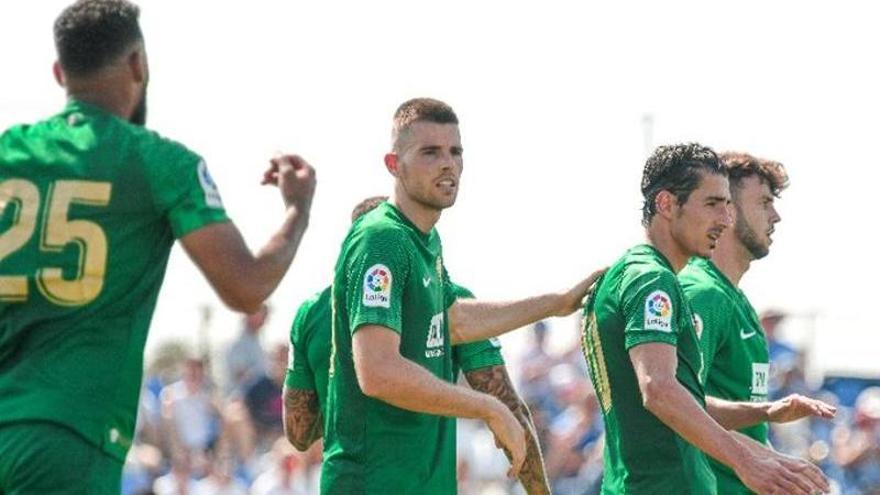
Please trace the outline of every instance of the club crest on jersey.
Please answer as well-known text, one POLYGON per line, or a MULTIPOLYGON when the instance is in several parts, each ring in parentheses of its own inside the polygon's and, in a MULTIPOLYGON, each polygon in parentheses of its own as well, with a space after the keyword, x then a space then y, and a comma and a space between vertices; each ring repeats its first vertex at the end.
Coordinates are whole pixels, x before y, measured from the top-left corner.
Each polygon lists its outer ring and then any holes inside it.
POLYGON ((672 332, 672 324, 671 326, 673 312, 671 300, 666 292, 659 290, 651 293, 646 299, 645 303, 644 326, 645 330, 654 330, 668 332, 672 332))
POLYGON ((371 267, 367 270, 364 278, 363 297, 363 305, 369 307, 381 307, 390 308, 390 303, 391 286, 393 280, 391 271, 385 265, 377 264, 371 267))
POLYGON ((223 208, 221 197, 217 186, 207 168, 206 162, 203 160, 199 162, 197 169, 198 178, 203 191, 206 205, 213 208, 223 208))

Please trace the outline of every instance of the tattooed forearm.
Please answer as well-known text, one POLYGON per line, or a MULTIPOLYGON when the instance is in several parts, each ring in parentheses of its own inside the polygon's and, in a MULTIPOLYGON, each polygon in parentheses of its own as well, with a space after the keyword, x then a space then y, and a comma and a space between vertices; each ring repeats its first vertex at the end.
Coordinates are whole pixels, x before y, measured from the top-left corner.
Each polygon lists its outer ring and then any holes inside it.
POLYGON ((536 431, 532 421, 530 411, 517 394, 503 365, 478 369, 465 373, 466 380, 474 390, 489 394, 501 400, 519 420, 526 432, 527 453, 525 462, 519 476, 521 482, 529 495, 549 495, 550 491, 536 431))
POLYGON ((294 447, 301 451, 305 451, 319 438, 323 436, 323 421, 317 394, 314 390, 289 389, 285 387, 283 391, 284 405, 284 429, 287 438, 294 447))

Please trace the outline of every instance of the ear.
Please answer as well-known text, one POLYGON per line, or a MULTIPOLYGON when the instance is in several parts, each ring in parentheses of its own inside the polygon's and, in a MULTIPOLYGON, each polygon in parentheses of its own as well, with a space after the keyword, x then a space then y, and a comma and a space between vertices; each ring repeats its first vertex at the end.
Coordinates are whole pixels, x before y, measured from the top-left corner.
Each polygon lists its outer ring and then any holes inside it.
POLYGON ((667 219, 671 218, 676 207, 678 207, 678 203, 676 197, 670 192, 666 190, 661 190, 655 198, 655 208, 657 213, 667 219))
POLYGON ((398 154, 391 152, 393 153, 387 153, 384 157, 384 161, 387 169, 392 176, 397 177, 399 173, 399 169, 398 154))
POLYGON ((59 61, 55 61, 52 68, 54 77, 59 86, 63 87, 67 86, 66 85, 65 77, 59 61))
POLYGON ((136 83, 145 83, 147 76, 147 70, 146 57, 144 51, 140 48, 138 48, 129 55, 127 61, 129 68, 136 83))

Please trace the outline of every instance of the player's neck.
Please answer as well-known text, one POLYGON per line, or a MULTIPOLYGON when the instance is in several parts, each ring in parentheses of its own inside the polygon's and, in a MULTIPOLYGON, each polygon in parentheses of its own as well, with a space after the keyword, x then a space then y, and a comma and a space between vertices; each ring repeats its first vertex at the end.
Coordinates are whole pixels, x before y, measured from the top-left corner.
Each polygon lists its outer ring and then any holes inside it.
POLYGON ((716 266, 728 279, 733 285, 738 287, 740 281, 745 272, 749 269, 752 259, 750 254, 746 248, 737 240, 734 232, 726 232, 719 240, 717 245, 712 255, 711 259, 716 266))
POLYGON ((125 120, 129 119, 134 109, 135 104, 132 100, 130 89, 106 77, 77 80, 69 80, 66 86, 68 98, 94 105, 107 111, 125 120))
POLYGON ((405 194, 400 194, 396 191, 388 201, 394 206, 411 222, 423 233, 428 234, 434 226, 440 219, 441 211, 422 204, 414 200, 405 194))
POLYGON ((651 224, 646 229, 646 235, 648 243, 662 253, 672 267, 674 273, 678 273, 687 263, 690 258, 693 254, 684 250, 680 244, 675 240, 667 228, 658 224, 659 220, 653 220, 651 224))

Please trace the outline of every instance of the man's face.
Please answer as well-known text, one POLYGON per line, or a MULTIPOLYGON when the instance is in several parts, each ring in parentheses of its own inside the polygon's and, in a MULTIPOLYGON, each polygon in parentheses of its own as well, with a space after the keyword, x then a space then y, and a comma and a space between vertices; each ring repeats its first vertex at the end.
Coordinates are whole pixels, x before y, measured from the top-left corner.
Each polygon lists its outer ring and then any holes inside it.
POLYGON ((462 147, 458 125, 452 124, 442 124, 416 121, 399 136, 397 146, 398 168, 397 180, 408 197, 415 202, 432 209, 441 210, 452 206, 456 200, 460 178, 463 168, 462 147))
POLYGON ((706 172, 700 172, 700 181, 698 186, 690 195, 685 203, 681 205, 676 203, 673 207, 673 218, 671 224, 673 238, 677 242, 684 252, 694 256, 709 257, 714 249, 719 238, 727 227, 733 224, 728 180, 725 176, 706 172))
POLYGON ((740 181, 735 200, 736 218, 734 233, 737 239, 748 251, 754 259, 760 259, 767 255, 772 241, 771 236, 775 229, 775 225, 782 219, 775 208, 774 197, 768 184, 757 176, 749 176, 740 181))

